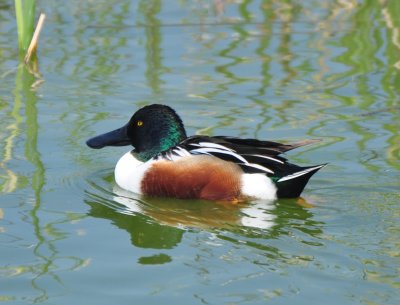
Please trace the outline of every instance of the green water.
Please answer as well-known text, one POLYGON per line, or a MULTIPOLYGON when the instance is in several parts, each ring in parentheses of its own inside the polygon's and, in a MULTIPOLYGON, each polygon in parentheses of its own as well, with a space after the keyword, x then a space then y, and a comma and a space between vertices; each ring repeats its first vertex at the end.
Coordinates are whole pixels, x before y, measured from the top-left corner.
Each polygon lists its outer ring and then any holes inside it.
POLYGON ((0 2, 0 303, 13 304, 335 304, 396 305, 400 303, 400 103, 400 1, 154 1, 74 1, 39 1, 39 9, 48 15, 40 40, 37 70, 19 65, 16 28, 11 0, 0 2), (155 102, 169 104, 181 114, 189 134, 228 135, 274 140, 323 139, 321 143, 288 153, 289 160, 304 165, 330 163, 308 183, 302 200, 256 201, 241 206, 226 206, 209 202, 143 198, 126 194, 115 186, 112 167, 127 148, 90 149, 84 144, 87 138, 121 126, 139 106, 155 102))

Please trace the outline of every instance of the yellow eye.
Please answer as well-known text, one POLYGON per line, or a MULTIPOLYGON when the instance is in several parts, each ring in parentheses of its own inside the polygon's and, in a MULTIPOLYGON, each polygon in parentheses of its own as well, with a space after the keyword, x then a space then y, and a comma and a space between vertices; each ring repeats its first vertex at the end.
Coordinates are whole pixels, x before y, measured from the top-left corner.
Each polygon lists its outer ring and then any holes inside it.
POLYGON ((137 126, 140 127, 143 125, 143 121, 139 120, 138 122, 137 120, 137 126))

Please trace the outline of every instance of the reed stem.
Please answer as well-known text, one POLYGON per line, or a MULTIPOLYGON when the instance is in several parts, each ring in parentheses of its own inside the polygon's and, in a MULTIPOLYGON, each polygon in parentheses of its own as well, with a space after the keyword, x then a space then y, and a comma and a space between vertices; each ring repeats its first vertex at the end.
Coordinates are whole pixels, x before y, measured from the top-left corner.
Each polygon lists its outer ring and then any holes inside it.
POLYGON ((46 16, 44 13, 41 13, 39 19, 34 33, 29 45, 29 47, 26 53, 26 55, 24 59, 24 62, 27 63, 30 61, 32 54, 34 54, 36 52, 38 41, 46 16))
POLYGON ((31 41, 34 29, 34 22, 36 6, 36 0, 15 0, 15 7, 17 24, 18 34, 18 42, 19 48, 21 52, 26 52, 31 41))

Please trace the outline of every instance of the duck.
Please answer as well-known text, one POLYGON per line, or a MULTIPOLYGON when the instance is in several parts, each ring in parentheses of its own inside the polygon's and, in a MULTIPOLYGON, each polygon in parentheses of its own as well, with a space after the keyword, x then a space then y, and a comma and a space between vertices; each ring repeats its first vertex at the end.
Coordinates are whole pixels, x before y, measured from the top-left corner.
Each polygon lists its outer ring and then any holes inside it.
POLYGON ((272 200, 279 198, 296 198, 300 196, 310 178, 327 164, 302 167, 289 162, 282 154, 293 149, 318 142, 319 140, 307 140, 286 144, 249 138, 243 138, 228 136, 213 136, 199 135, 187 136, 182 120, 175 110, 164 104, 152 104, 143 107, 136 111, 125 125, 112 131, 104 133, 85 141, 90 148, 99 149, 109 146, 134 146, 119 159, 115 167, 115 182, 120 188, 140 195, 154 197, 165 197, 181 199, 196 199, 229 202, 240 202, 257 199, 272 200))

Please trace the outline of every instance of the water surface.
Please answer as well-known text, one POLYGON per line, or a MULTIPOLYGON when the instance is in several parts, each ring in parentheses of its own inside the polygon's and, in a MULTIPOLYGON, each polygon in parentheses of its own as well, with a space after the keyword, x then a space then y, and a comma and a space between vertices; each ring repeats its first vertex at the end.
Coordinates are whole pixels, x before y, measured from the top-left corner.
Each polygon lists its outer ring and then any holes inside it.
POLYGON ((38 8, 48 15, 40 42, 37 68, 19 65, 13 7, 7 3, 0 5, 0 279, 0 300, 6 304, 222 304, 398 304, 399 293, 400 109, 399 101, 400 73, 399 1, 163 1, 56 1, 40 3, 38 8), (95 151, 85 147, 85 139, 123 125, 138 107, 150 103, 165 103, 176 109, 184 120, 188 134, 229 135, 275 140, 322 139, 320 143, 288 153, 293 162, 305 165, 329 162, 310 182, 301 199, 254 202, 232 206, 210 202, 141 197, 126 193, 114 185, 113 168, 117 160, 129 148, 111 148, 95 151))

